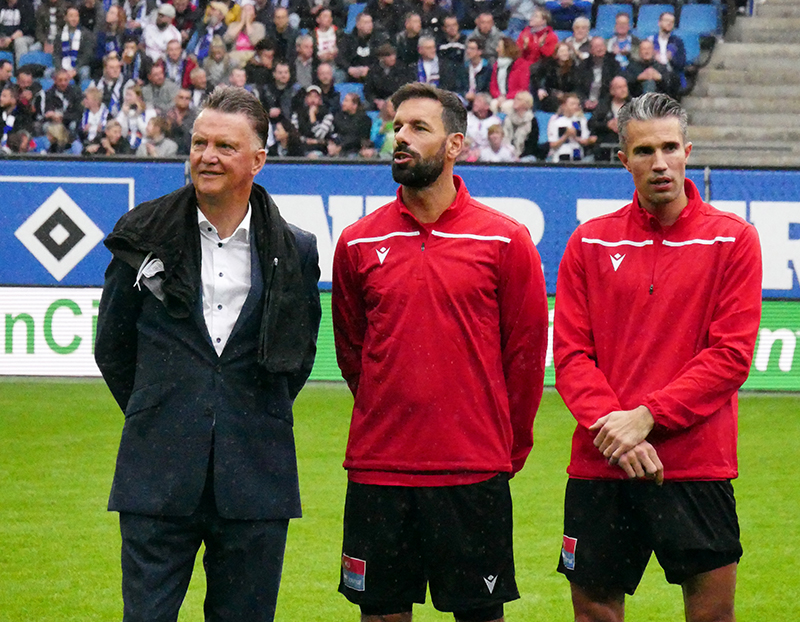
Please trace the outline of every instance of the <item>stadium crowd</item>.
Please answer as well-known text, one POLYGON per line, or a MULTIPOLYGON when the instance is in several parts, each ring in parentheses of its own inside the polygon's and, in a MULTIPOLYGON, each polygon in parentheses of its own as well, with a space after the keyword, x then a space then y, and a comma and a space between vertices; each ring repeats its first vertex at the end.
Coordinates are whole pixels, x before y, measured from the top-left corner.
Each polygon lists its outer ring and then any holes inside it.
POLYGON ((631 17, 646 0, 619 9, 611 38, 590 34, 599 3, 576 0, 370 0, 364 5, 349 5, 340 0, 213 0, 194 5, 191 0, 74 0, 0 0, 0 106, 3 126, 0 147, 5 154, 33 153, 170 157, 189 153, 191 130, 198 108, 218 84, 238 85, 256 94, 272 119, 268 148, 273 156, 391 158, 393 135, 390 95, 402 84, 419 80, 456 92, 470 111, 464 160, 497 162, 609 160, 615 152, 617 113, 629 97, 656 90, 679 98, 686 57, 683 41, 673 33, 682 3, 659 15, 658 32, 632 34, 631 17), (537 113, 550 113, 541 133, 537 113))

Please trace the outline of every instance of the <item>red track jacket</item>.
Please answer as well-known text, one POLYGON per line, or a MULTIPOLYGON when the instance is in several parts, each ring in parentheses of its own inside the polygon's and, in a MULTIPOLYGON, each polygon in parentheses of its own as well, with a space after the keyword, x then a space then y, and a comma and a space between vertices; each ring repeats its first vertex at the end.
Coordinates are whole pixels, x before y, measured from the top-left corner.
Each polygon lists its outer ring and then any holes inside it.
POLYGON ((544 280, 539 256, 526 228, 510 218, 471 199, 460 177, 454 177, 458 193, 454 203, 433 224, 421 224, 402 203, 400 189, 397 199, 342 231, 334 256, 332 306, 338 364, 355 397, 345 464, 351 481, 388 485, 453 485, 479 481, 499 472, 515 473, 522 468, 532 446, 532 424, 542 395, 548 319, 544 280))
POLYGON ((554 324, 554 353, 557 389, 577 421, 568 473, 575 478, 604 479, 627 477, 621 468, 609 465, 593 443, 594 435, 586 428, 611 411, 647 406, 656 423, 648 438, 659 454, 667 480, 717 480, 737 477, 737 391, 749 373, 760 318, 762 273, 759 241, 755 228, 736 216, 718 210, 702 202, 694 183, 685 181, 689 202, 674 225, 664 229, 639 203, 635 193, 633 203, 612 214, 589 221, 578 228, 569 241, 559 269, 554 324))

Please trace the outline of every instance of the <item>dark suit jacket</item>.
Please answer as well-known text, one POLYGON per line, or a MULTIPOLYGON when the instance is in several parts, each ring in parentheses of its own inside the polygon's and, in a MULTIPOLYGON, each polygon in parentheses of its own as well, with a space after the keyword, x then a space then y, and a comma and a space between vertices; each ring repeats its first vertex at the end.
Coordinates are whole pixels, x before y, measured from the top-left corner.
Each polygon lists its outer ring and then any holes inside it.
MULTIPOLYGON (((318 258, 314 236, 281 221, 268 226, 282 227, 288 245, 283 251, 256 249, 256 222, 251 223, 251 289, 225 349, 218 357, 210 339, 202 313, 199 237, 192 203, 183 222, 189 232, 186 239, 198 241, 180 254, 173 268, 165 258, 164 292, 171 280, 187 274, 186 309, 182 314, 177 303, 142 282, 138 290, 136 262, 117 248, 107 271, 98 319, 95 358, 125 417, 109 504, 109 510, 149 515, 187 516, 196 509, 205 483, 211 454, 217 508, 222 517, 233 519, 284 519, 301 515, 292 421, 292 403, 312 369, 320 313, 318 289, 318 258), (282 328, 307 347, 285 364, 261 353, 263 326, 287 317, 281 305, 284 298, 292 298, 298 325, 282 328), (276 264, 295 261, 295 277, 281 277, 276 264), (288 292, 300 282, 303 291, 288 292)), ((194 198, 193 186, 161 198, 160 210, 175 209, 174 196, 194 198)), ((273 353, 287 346, 281 335, 266 345, 273 353)))
MULTIPOLYGON (((576 86, 577 92, 583 102, 588 99, 592 83, 594 79, 594 58, 591 56, 579 64, 577 71, 577 82, 576 86)), ((603 99, 609 96, 609 91, 611 80, 616 76, 622 74, 619 65, 613 53, 607 52, 603 58, 602 62, 601 85, 598 100, 603 99)))

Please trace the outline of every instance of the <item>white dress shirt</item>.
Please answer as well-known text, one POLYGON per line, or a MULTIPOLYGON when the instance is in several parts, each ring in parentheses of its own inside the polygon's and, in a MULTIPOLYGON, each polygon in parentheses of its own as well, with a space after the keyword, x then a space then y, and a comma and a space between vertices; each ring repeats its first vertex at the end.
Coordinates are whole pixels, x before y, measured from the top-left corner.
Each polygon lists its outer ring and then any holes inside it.
POLYGON ((202 259, 201 272, 204 319, 214 347, 218 355, 222 353, 245 302, 251 286, 251 258, 249 228, 251 219, 251 205, 244 218, 232 235, 221 240, 217 230, 198 208, 198 221, 200 233, 202 259))

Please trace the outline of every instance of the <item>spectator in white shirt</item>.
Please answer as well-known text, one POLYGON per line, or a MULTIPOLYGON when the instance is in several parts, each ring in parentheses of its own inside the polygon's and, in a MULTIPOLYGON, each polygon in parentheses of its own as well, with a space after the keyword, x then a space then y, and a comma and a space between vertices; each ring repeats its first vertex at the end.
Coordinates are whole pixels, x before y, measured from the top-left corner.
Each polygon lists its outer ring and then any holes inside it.
POLYGON ((154 24, 148 24, 144 27, 142 38, 144 43, 147 56, 155 62, 165 57, 168 43, 172 41, 182 42, 181 32, 171 23, 176 14, 175 9, 171 4, 162 4, 157 11, 156 20, 154 24))
POLYGON ((479 160, 483 162, 512 162, 517 160, 515 152, 508 144, 504 144, 505 137, 503 129, 501 125, 497 124, 488 128, 488 139, 489 145, 480 150, 479 160))

